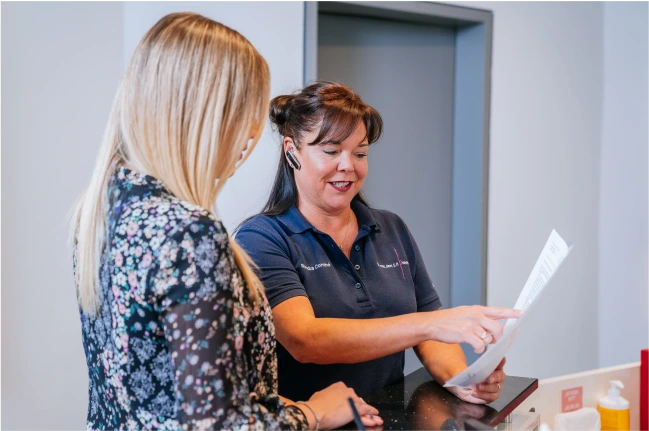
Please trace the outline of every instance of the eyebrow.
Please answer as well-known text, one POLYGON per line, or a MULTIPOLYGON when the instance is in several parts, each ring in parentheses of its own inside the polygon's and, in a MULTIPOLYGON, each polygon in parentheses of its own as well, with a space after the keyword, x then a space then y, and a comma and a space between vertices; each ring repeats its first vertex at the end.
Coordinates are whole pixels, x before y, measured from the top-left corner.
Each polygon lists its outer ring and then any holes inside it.
MULTIPOLYGON (((322 142, 318 145, 323 145, 321 146, 328 145, 340 145, 341 143, 337 141, 324 141, 326 142, 322 142)), ((362 143, 357 146, 359 147, 365 147, 369 146, 369 143, 365 142, 367 143, 362 143)))

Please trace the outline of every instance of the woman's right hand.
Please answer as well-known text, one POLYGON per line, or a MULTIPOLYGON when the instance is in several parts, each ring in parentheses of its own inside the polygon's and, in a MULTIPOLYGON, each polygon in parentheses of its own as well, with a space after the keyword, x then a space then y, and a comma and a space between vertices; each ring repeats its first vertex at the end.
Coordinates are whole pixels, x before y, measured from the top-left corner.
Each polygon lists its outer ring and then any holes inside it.
POLYGON ((496 342, 502 336, 503 326, 496 319, 513 318, 519 318, 523 311, 499 307, 475 306, 463 306, 429 312, 429 321, 432 325, 431 330, 431 339, 450 344, 468 343, 473 347, 475 352, 479 354, 483 352, 488 344, 496 342))
MULTIPOLYGON (((321 391, 316 392, 307 402, 317 415, 320 421, 319 429, 335 429, 350 422, 354 419, 352 411, 347 398, 352 398, 363 423, 367 427, 372 427, 382 425, 383 421, 378 415, 378 410, 366 403, 358 397, 353 389, 348 387, 343 382, 338 382, 328 387, 321 391)), ((310 410, 297 404, 303 411, 308 418, 313 416, 310 410)))

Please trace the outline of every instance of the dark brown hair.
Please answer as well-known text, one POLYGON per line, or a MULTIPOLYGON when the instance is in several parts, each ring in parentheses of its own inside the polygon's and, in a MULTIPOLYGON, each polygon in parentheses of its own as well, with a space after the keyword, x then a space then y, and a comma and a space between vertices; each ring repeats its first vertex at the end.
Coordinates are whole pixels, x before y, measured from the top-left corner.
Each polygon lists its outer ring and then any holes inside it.
MULTIPOLYGON (((354 132, 360 120, 364 124, 368 143, 372 144, 380 138, 383 128, 383 122, 379 113, 371 106, 367 104, 349 87, 334 82, 316 81, 295 94, 278 96, 270 101, 270 119, 281 136, 279 164, 274 183, 268 200, 261 213, 269 216, 282 214, 297 204, 298 195, 293 170, 288 164, 283 149, 283 137, 291 137, 298 148, 304 145, 323 145, 329 143, 338 143, 343 141, 354 132), (304 135, 313 131, 320 128, 317 138, 311 142, 301 142, 304 135)), ((359 192, 353 199, 368 205, 359 192)))
POLYGON ((291 137, 298 146, 305 144, 301 140, 305 133, 313 132, 319 126, 320 132, 315 140, 306 145, 315 145, 333 142, 343 142, 356 128, 360 120, 364 123, 369 144, 376 142, 382 133, 383 122, 378 112, 372 107, 364 103, 360 97, 349 87, 337 83, 318 81, 306 87, 297 94, 278 96, 271 100, 270 107, 270 119, 282 137, 291 137))

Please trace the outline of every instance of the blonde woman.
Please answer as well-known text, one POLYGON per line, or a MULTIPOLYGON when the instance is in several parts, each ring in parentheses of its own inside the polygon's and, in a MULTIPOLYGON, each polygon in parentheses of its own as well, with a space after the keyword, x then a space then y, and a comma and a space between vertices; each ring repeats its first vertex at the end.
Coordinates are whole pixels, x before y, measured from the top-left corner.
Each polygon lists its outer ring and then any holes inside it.
POLYGON ((352 397, 367 426, 382 424, 376 409, 367 405, 341 382, 313 395, 307 402, 292 402, 277 395, 276 343, 271 311, 259 281, 251 269, 246 255, 229 236, 212 209, 221 188, 258 141, 268 108, 269 74, 266 62, 245 38, 227 27, 197 14, 179 13, 163 17, 140 41, 120 85, 91 182, 75 209, 72 229, 75 240, 74 263, 84 344, 89 373, 89 402, 87 422, 88 429, 239 429, 251 427, 273 429, 311 429, 337 427, 353 419, 346 398, 352 397))

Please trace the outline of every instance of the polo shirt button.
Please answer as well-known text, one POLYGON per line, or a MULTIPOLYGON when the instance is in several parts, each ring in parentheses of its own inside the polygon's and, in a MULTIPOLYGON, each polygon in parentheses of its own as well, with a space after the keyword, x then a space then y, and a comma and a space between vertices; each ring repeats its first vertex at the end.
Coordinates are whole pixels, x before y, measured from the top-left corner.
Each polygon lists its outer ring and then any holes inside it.
POLYGON ((355 265, 355 268, 357 271, 360 270, 360 265, 355 265))
POLYGON ((361 288, 361 284, 360 283, 356 283, 355 287, 358 289, 360 289, 361 288))
POLYGON ((356 245, 355 248, 356 251, 359 251, 360 250, 360 246, 358 245, 356 245))

